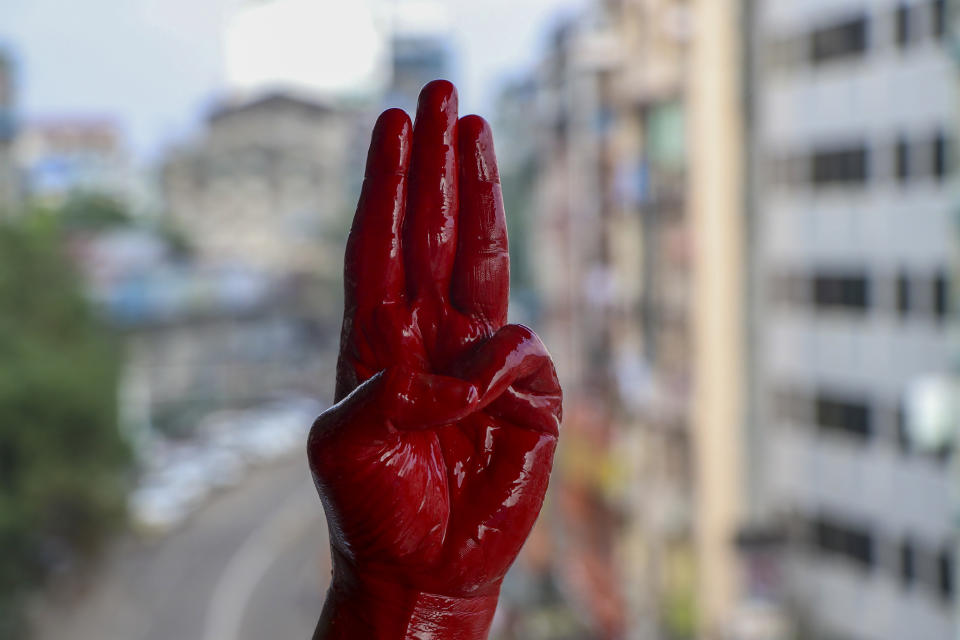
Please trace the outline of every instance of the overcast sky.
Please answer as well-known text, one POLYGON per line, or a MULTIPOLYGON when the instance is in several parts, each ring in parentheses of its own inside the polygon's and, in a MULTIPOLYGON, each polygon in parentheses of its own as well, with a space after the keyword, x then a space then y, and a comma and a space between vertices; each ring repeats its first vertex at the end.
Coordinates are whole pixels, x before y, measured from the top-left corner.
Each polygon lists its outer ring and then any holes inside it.
MULTIPOLYGON (((85 0, 74 2, 59 0, 1 0, 0 5, 0 42, 12 49, 18 66, 19 110, 27 118, 74 116, 110 117, 122 124, 138 154, 150 156, 188 133, 199 122, 206 107, 224 87, 223 28, 227 17, 238 0, 85 0)), ((453 78, 460 90, 462 112, 488 110, 500 80, 527 70, 542 49, 547 33, 559 16, 574 13, 586 0, 449 0, 445 2, 457 66, 453 78)), ((343 0, 315 0, 320 6, 343 0)))

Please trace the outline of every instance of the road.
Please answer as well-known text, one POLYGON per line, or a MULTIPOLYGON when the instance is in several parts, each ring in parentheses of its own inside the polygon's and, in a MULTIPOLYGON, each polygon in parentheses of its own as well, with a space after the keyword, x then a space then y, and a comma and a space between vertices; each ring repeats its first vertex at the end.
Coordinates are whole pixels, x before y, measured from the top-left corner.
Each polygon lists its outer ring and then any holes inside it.
POLYGON ((107 554, 97 573, 81 591, 37 604, 34 640, 219 640, 308 639, 314 629, 329 575, 326 534, 321 507, 310 481, 305 459, 291 459, 254 472, 238 487, 214 498, 177 530, 150 541, 132 537, 121 541, 107 554))

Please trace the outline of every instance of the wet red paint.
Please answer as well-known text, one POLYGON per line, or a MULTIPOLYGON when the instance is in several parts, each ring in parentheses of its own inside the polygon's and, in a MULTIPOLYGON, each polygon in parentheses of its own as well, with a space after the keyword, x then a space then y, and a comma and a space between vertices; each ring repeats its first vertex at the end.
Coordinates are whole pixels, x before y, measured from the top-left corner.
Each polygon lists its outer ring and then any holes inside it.
POLYGON ((361 197, 348 241, 345 260, 345 302, 335 404, 315 421, 307 444, 311 468, 328 518, 335 573, 315 638, 469 640, 486 638, 503 577, 519 551, 541 508, 553 460, 561 414, 561 391, 552 362, 540 339, 527 327, 506 324, 509 284, 506 225, 490 126, 474 115, 458 119, 456 90, 448 81, 434 81, 422 89, 414 127, 404 111, 390 109, 381 115, 373 131, 361 197))

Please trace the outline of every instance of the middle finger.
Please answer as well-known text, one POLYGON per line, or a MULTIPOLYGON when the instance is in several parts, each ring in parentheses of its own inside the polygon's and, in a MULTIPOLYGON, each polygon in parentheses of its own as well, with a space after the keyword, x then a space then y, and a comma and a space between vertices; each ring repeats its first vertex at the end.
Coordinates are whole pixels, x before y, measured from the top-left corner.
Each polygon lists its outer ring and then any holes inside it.
POLYGON ((437 80, 426 85, 421 92, 414 127, 411 162, 408 183, 408 194, 403 237, 408 291, 413 301, 422 295, 445 299, 448 293, 456 251, 457 239, 458 178, 457 173, 457 143, 456 139, 458 103, 456 89, 449 81, 437 80))

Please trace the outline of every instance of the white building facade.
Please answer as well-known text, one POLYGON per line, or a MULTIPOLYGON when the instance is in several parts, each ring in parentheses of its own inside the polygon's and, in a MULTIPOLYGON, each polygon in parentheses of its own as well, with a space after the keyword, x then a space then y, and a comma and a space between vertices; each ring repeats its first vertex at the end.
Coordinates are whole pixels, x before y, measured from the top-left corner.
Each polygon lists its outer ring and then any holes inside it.
POLYGON ((752 18, 753 60, 746 94, 752 106, 749 193, 752 295, 748 333, 752 347, 750 407, 754 477, 762 479, 753 499, 759 517, 778 521, 787 534, 782 579, 786 605, 805 637, 858 640, 956 637, 950 452, 921 450, 911 441, 904 410, 905 397, 917 379, 950 371, 949 296, 952 255, 956 239, 953 165, 956 137, 956 68, 950 52, 947 3, 943 0, 755 0, 752 18))

